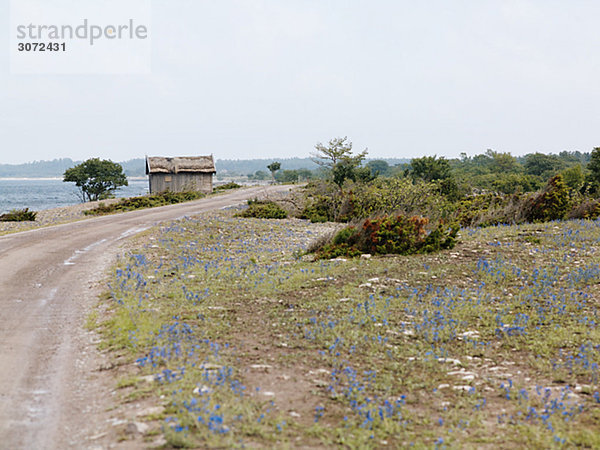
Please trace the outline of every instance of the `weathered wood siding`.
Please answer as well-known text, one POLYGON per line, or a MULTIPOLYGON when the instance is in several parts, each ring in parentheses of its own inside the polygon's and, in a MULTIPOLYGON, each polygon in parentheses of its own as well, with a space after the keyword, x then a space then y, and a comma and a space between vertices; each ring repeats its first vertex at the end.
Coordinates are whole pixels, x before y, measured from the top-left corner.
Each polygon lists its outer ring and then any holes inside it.
POLYGON ((208 173, 187 173, 171 174, 157 173, 149 175, 149 183, 150 193, 158 193, 166 191, 177 192, 193 191, 208 192, 213 192, 212 174, 208 173))

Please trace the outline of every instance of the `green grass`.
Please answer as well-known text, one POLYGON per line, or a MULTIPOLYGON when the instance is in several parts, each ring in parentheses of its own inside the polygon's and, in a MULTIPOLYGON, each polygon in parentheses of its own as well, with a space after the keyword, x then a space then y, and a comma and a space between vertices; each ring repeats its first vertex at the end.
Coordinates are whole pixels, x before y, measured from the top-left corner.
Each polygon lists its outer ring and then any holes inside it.
POLYGON ((122 199, 115 203, 107 204, 100 204, 98 207, 84 211, 84 215, 103 215, 136 210, 175 204, 204 198, 206 194, 194 191, 186 192, 166 192, 145 196, 132 197, 122 199))
POLYGON ((130 396, 142 395, 158 404, 168 401, 163 430, 171 446, 362 447, 510 447, 543 448, 600 445, 599 343, 598 312, 600 273, 596 258, 600 240, 600 222, 578 221, 461 230, 456 248, 436 254, 386 257, 357 260, 310 261, 300 256, 309 243, 332 229, 300 221, 260 221, 231 217, 231 213, 221 212, 172 223, 139 240, 140 247, 119 263, 111 281, 111 317, 100 323, 106 346, 128 356, 130 376, 122 379, 130 396), (158 379, 149 386, 131 381, 150 374, 158 379))

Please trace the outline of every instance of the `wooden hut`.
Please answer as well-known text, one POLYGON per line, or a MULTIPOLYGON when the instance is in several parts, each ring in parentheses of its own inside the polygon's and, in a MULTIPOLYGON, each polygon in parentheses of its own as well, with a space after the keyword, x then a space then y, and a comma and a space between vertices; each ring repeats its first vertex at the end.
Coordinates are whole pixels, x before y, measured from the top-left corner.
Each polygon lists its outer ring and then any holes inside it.
POLYGON ((213 188, 213 176, 216 172, 213 156, 178 157, 146 157, 146 173, 149 177, 149 189, 151 194, 168 191, 175 192, 195 191, 206 192, 212 192, 213 188))

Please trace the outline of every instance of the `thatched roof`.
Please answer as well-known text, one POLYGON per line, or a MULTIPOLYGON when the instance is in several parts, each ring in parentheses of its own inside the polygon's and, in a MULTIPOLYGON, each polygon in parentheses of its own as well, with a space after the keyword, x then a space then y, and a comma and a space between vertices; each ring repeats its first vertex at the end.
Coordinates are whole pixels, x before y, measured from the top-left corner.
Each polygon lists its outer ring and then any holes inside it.
POLYGON ((163 173, 171 174, 184 173, 216 173, 216 171, 212 155, 208 156, 182 157, 146 157, 146 174, 163 173))

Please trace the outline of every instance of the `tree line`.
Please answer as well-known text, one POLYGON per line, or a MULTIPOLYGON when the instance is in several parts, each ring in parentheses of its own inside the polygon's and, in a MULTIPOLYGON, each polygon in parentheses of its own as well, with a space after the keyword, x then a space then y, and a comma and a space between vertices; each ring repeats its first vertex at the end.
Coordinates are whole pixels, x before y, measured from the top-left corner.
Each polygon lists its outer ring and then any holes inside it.
POLYGON ((315 221, 335 221, 346 222, 400 212, 405 215, 429 217, 435 223, 457 223, 462 226, 472 226, 543 221, 570 218, 596 218, 600 216, 600 148, 593 148, 590 153, 574 152, 562 152, 557 155, 553 154, 532 153, 518 158, 510 154, 489 150, 482 154, 471 157, 464 154, 459 158, 451 159, 435 156, 416 157, 407 163, 391 166, 384 161, 374 160, 365 163, 367 149, 356 153, 347 137, 331 139, 326 145, 320 143, 316 145, 313 157, 319 168, 305 190, 304 205, 298 216, 315 221))
POLYGON ((293 182, 328 178, 341 189, 346 180, 357 181, 369 181, 380 176, 389 177, 419 179, 429 182, 438 181, 444 194, 456 199, 470 194, 490 192, 506 194, 533 192, 543 187, 552 176, 560 174, 569 188, 577 191, 594 193, 598 191, 600 183, 600 151, 597 147, 590 152, 564 151, 557 154, 545 154, 537 152, 518 157, 505 152, 499 152, 489 149, 485 153, 470 157, 463 153, 460 158, 448 159, 444 157, 432 156, 415 157, 408 162, 391 165, 384 159, 366 160, 367 149, 353 155, 352 144, 347 137, 331 139, 327 145, 318 143, 312 156, 317 169, 280 170, 281 165, 277 160, 266 167, 271 171, 260 170, 248 175, 248 179, 265 180, 271 178, 279 182, 293 182))

